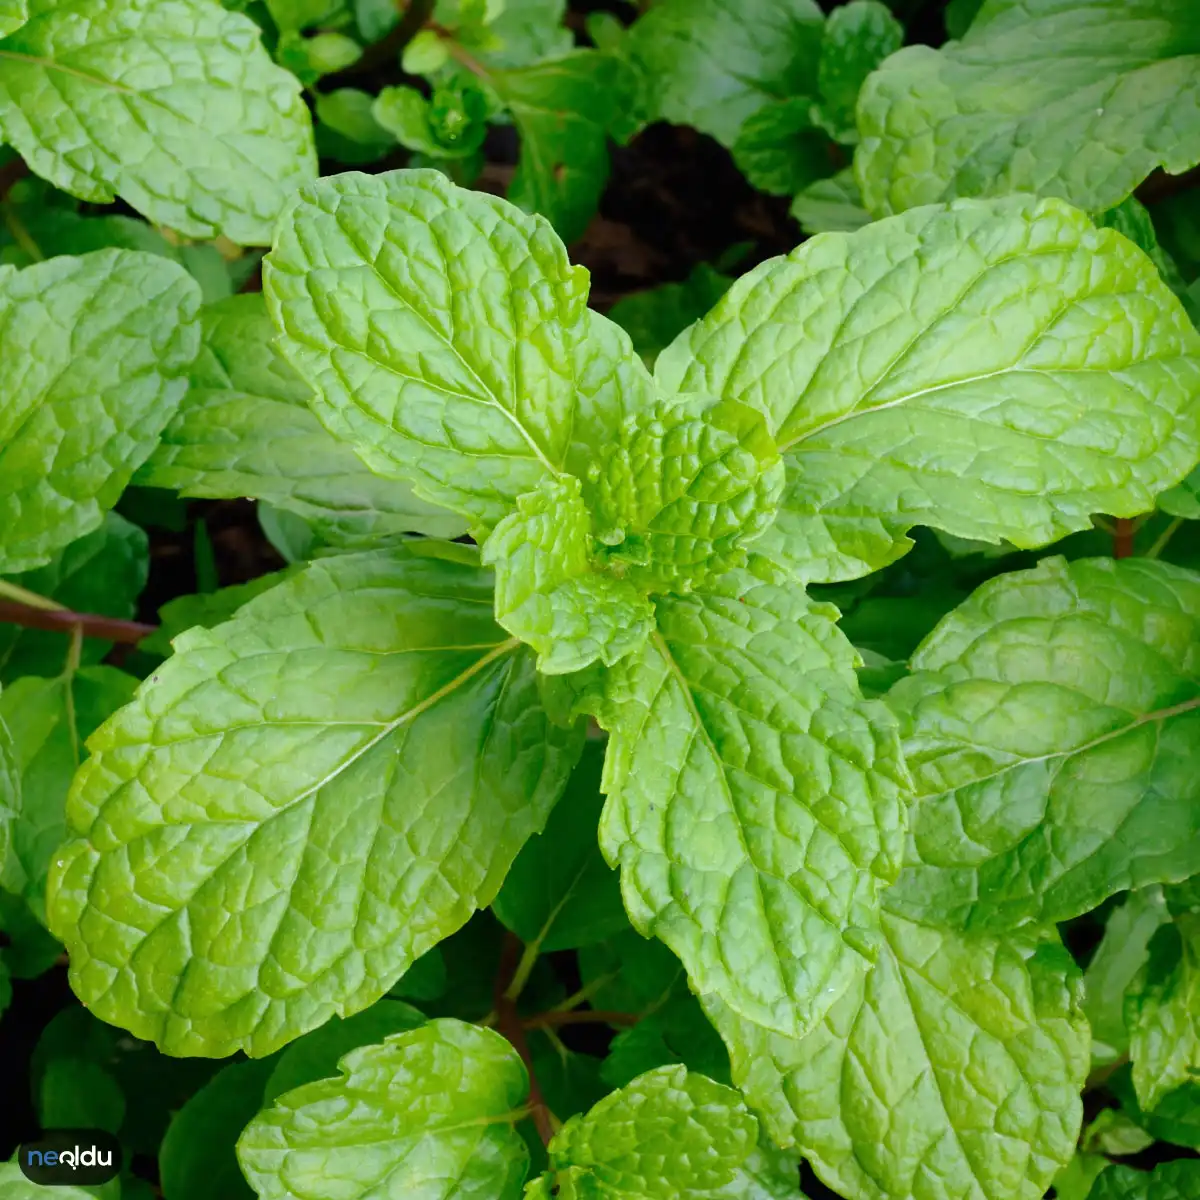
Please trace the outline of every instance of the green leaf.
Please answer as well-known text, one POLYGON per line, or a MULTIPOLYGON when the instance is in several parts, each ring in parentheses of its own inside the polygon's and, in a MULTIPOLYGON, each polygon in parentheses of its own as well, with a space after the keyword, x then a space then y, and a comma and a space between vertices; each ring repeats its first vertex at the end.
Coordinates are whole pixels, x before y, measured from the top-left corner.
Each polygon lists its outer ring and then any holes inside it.
POLYGON ((575 44, 571 31, 563 27, 567 6, 566 0, 503 0, 502 11, 489 22, 487 42, 479 50, 480 58, 486 65, 497 68, 519 68, 533 65, 547 59, 558 59, 569 53, 575 44))
POLYGON ((619 1089, 646 1072, 664 1066, 679 1064, 726 1085, 730 1079, 729 1057, 724 1045, 694 996, 686 995, 670 1001, 619 1034, 613 1041, 601 1069, 602 1079, 612 1087, 619 1089))
POLYGON ((636 928, 662 939, 682 959, 696 993, 717 993, 735 1012, 797 1037, 812 1026, 862 971, 876 936, 878 892, 899 867, 906 776, 893 722, 881 704, 861 700, 854 675, 854 652, 832 622, 837 610, 809 602, 800 590, 732 571, 702 591, 657 602, 658 630, 642 652, 610 669, 596 708, 599 721, 611 734, 603 786, 609 797, 600 828, 601 846, 610 862, 621 865, 624 903, 636 928))
POLYGON ((343 162, 355 163, 379 161, 396 147, 396 138, 376 120, 373 110, 376 98, 359 89, 341 88, 320 95, 315 103, 318 122, 317 139, 324 142, 323 151, 343 162))
POLYGON ((680 283, 669 283, 624 297, 609 309, 607 316, 630 334, 635 350, 652 366, 659 353, 691 324, 705 315, 729 288, 732 278, 715 270, 707 264, 701 263, 694 268, 688 278, 680 283))
POLYGON ((445 1019, 350 1052, 339 1064, 341 1077, 308 1084, 283 1096, 250 1123, 238 1144, 239 1161, 252 1187, 263 1200, 323 1200, 335 1192, 340 1200, 357 1200, 384 1193, 440 1200, 470 1196, 498 1200, 518 1200, 527 1168, 529 1151, 512 1125, 523 1115, 529 1080, 513 1046, 492 1031, 445 1019))
POLYGON ((1153 261, 1163 280, 1178 295, 1182 295, 1186 288, 1177 266, 1160 244, 1149 212, 1135 197, 1129 196, 1114 208, 1093 217, 1098 227, 1114 229, 1132 241, 1153 261))
POLYGON ((826 179, 822 179, 810 184, 794 198, 789 212, 807 234, 830 232, 853 232, 870 223, 871 218, 865 209, 851 168, 847 168, 826 179))
POLYGON ((13 869, 8 867, 8 860, 12 847, 14 825, 20 820, 22 808, 20 761, 9 730, 2 716, 0 716, 0 885, 13 869))
POLYGON ((565 242, 581 237, 596 210, 610 171, 606 133, 633 102, 634 82, 623 58, 596 50, 582 49, 550 61, 489 76, 488 81, 511 113, 522 142, 516 171, 508 191, 508 199, 522 209, 545 216, 565 242))
POLYGON ((308 407, 312 392, 274 346, 274 331, 261 294, 236 296, 203 310, 203 340, 186 398, 153 454, 137 475, 138 483, 207 498, 257 497, 306 519, 325 544, 360 548, 409 531, 453 538, 464 533, 465 523, 455 515, 417 499, 403 484, 374 475, 352 449, 325 430, 308 407))
POLYGON ((176 1054, 267 1053, 330 1017, 358 1012, 382 996, 415 959, 491 901, 522 844, 543 825, 578 755, 581 730, 560 730, 542 712, 533 662, 492 622, 490 581, 464 546, 420 541, 396 549, 325 559, 253 600, 215 631, 195 629, 177 639, 174 655, 139 690, 135 699, 91 739, 92 756, 76 781, 68 810, 72 840, 58 855, 50 903, 53 924, 70 948, 73 988, 95 1013, 176 1054))
POLYGON ((0 573, 9 576, 47 564, 60 549, 100 526, 136 468, 148 456, 187 388, 184 376, 197 352, 199 289, 179 266, 144 253, 110 250, 79 257, 60 257, 19 271, 0 268, 0 359, 22 364, 6 387, 0 406, 0 573))
POLYGON ((564 795, 551 814, 542 833, 531 838, 516 859, 492 907, 499 920, 525 943, 539 946, 543 952, 574 948, 600 941, 629 927, 621 902, 618 880, 602 858, 597 841, 597 828, 604 800, 599 788, 604 757, 603 743, 588 742, 564 795))
POLYGON ((28 1181, 15 1161, 0 1163, 0 1200, 97 1200, 93 1192, 68 1185, 56 1185, 51 1189, 28 1181))
POLYGON ((1053 1181, 1053 1189, 1056 1200, 1087 1200, 1095 1180, 1110 1165, 1110 1161, 1101 1154, 1077 1153, 1053 1181))
POLYGON ((681 1066, 668 1066, 645 1074, 599 1102, 585 1115, 571 1118, 549 1144, 551 1171, 566 1173, 581 1198, 600 1200, 637 1197, 649 1199, 695 1195, 703 1196, 730 1184, 756 1144, 757 1124, 737 1093, 681 1066))
MULTIPOLYGON (((120 618, 132 618, 136 610, 136 600, 145 585, 148 571, 148 542, 144 531, 110 511, 100 527, 64 548, 46 566, 18 576, 11 581, 31 591, 55 600, 65 609, 120 618)), ((0 624, 0 678, 10 681, 25 675, 59 675, 66 660, 70 640, 69 635, 0 624)), ((113 645, 107 640, 88 637, 81 647, 80 661, 87 666, 102 661, 113 645)))
POLYGON ((783 1038, 737 1017, 712 997, 705 1004, 730 1049, 734 1079, 778 1145, 797 1147, 827 1186, 860 1200, 942 1200, 950 1196, 1036 1200, 1074 1152, 1082 1111, 1079 1093, 1088 1070, 1088 1027, 1079 1007, 1078 972, 1062 947, 1010 937, 999 941, 931 929, 885 913, 883 922, 885 941, 870 972, 858 977, 814 1031, 802 1039, 783 1038))
POLYGON ((375 121, 408 149, 436 157, 466 158, 478 153, 486 133, 487 101, 478 86, 454 80, 435 89, 431 99, 411 87, 385 87, 374 101, 372 111, 375 121))
POLYGON ((847 4, 834 9, 826 22, 818 69, 818 87, 821 97, 821 114, 830 133, 839 142, 854 142, 858 140, 855 124, 855 108, 860 90, 868 76, 888 57, 899 50, 904 40, 904 29, 886 6, 876 0, 852 0, 847 4))
POLYGON ((353 1049, 385 1040, 390 1036, 417 1028, 425 1023, 424 1015, 404 1002, 384 998, 363 1011, 344 1019, 335 1017, 291 1044, 280 1054, 264 1087, 260 1108, 269 1105, 284 1093, 318 1080, 335 1077, 338 1073, 338 1062, 353 1049))
POLYGON ((1099 1176, 1088 1196, 1088 1200, 1200 1200, 1200 1163, 1195 1160, 1180 1160, 1157 1165, 1151 1173, 1140 1172, 1122 1165, 1112 1165, 1099 1176))
POLYGON ((1196 958, 1200 947, 1200 915, 1183 914, 1156 932, 1149 945, 1149 956, 1137 983, 1130 989, 1126 1011, 1129 1026, 1133 1084, 1142 1110, 1152 1112, 1167 1094, 1200 1078, 1200 963, 1196 958))
POLYGON ((501 521, 483 547, 482 561, 496 569, 496 619, 502 626, 538 651, 537 669, 546 674, 563 674, 579 670, 600 659, 608 666, 638 649, 654 628, 654 606, 633 582, 605 572, 604 557, 593 555, 591 521, 578 480, 568 476, 560 481, 547 481, 517 500, 517 511, 501 521))
POLYGON ((906 757, 918 790, 905 869, 890 897, 898 910, 918 919, 999 933, 1030 922, 1051 923, 1079 915, 1120 890, 1186 878, 1200 869, 1200 819, 1192 748, 1200 729, 1200 575, 1148 559, 1067 561, 1051 557, 1031 571, 1008 573, 988 583, 942 621, 912 657, 913 674, 890 692, 887 703, 902 717, 906 757))
POLYGON ((1125 996, 1138 973, 1146 961, 1149 943, 1155 932, 1169 919, 1160 888, 1151 887, 1129 894, 1123 903, 1109 915, 1103 937, 1084 974, 1084 1009, 1093 1033, 1092 1062, 1103 1065, 1116 1062, 1128 1053, 1129 1036, 1124 1013, 1125 996))
POLYGON ((1195 56, 1194 8, 1190 0, 987 0, 962 39, 938 51, 915 45, 893 55, 865 85, 857 112, 862 141, 854 166, 869 210, 879 215, 957 197, 1029 192, 1062 197, 1084 209, 1101 212, 1118 204, 1157 167, 1176 175, 1200 162, 1200 69, 1195 56))
POLYGON ((28 0, 0 0, 0 37, 4 37, 15 31, 27 20, 29 15, 28 0))
POLYGON ((779 99, 811 91, 817 72, 823 22, 822 13, 813 0, 750 0, 733 8, 722 0, 660 0, 634 24, 627 40, 628 49, 648 79, 649 119, 692 126, 731 148, 748 118, 779 99))
POLYGON ((1115 1156, 1124 1156, 1138 1154, 1153 1144, 1154 1138, 1139 1126, 1126 1114, 1118 1109, 1106 1108, 1086 1127, 1081 1136, 1080 1145, 1083 1150, 1115 1156))
POLYGON ((222 234, 242 245, 268 245, 275 219, 289 193, 317 175, 311 124, 296 78, 271 63, 252 20, 202 0, 30 0, 30 21, 0 43, 0 131, 35 172, 71 194, 94 203, 108 203, 118 195, 153 222, 201 239, 222 234))
POLYGON ((835 580, 863 575, 901 556, 912 545, 903 534, 918 522, 967 538, 1033 547, 1090 526, 1092 512, 1131 516, 1150 509, 1154 493, 1179 481, 1200 454, 1200 337, 1151 264, 1131 243, 1059 202, 1017 198, 920 209, 861 230, 811 239, 787 257, 767 261, 737 281, 708 317, 684 333, 656 362, 656 376, 670 390, 697 391, 750 403, 765 412, 789 470, 778 522, 759 545, 763 554, 787 561, 804 579, 835 580))
POLYGON ((944 15, 944 19, 947 32, 951 38, 960 39, 964 37, 983 4, 985 0, 949 0, 944 15))
POLYGON ((643 936, 630 929, 599 944, 581 947, 578 958, 581 977, 595 1008, 637 1013, 654 1011, 674 997, 687 996, 686 977, 679 960, 660 940, 643 936))
POLYGON ((283 31, 296 31, 323 25, 337 19, 346 8, 342 0, 265 0, 267 10, 277 27, 283 31))
POLYGON ((41 976, 53 966, 62 952, 62 947, 47 931, 24 900, 0 888, 0 929, 6 936, 6 943, 0 950, 0 964, 13 979, 32 979, 41 976))
POLYGON ((1111 1075, 1106 1082, 1107 1089, 1120 1101, 1122 1110, 1155 1139, 1200 1150, 1200 1084, 1187 1084, 1164 1097, 1152 1115, 1142 1112, 1138 1103, 1129 1064, 1125 1064, 1111 1075))
POLYGON ((6 724, 12 736, 21 775, 20 809, 12 825, 11 851, 1 880, 6 888, 22 896, 40 921, 45 919, 45 890, 50 864, 66 832, 65 805, 69 786, 84 753, 82 744, 105 719, 131 697, 138 681, 114 667, 92 666, 52 679, 25 677, 8 686, 0 697, 0 721, 6 724))
POLYGON ((811 98, 802 96, 779 102, 759 110, 746 120, 731 151, 737 167, 756 190, 775 195, 795 194, 831 172, 832 166, 828 136, 813 121, 814 107, 811 98))
POLYGON ((175 1114, 163 1140, 159 1160, 164 1200, 202 1200, 206 1197, 219 1196, 224 1200, 247 1200, 254 1195, 239 1168, 236 1151, 238 1139, 246 1125, 255 1118, 263 1104, 264 1088, 277 1060, 236 1062, 222 1069, 175 1114))
POLYGON ((590 1055, 571 1051, 555 1036, 544 1030, 532 1030, 529 1034, 529 1044, 535 1073, 546 1105, 560 1121, 590 1109, 608 1093, 610 1088, 601 1078, 601 1061, 590 1055))
POLYGON ((283 352, 316 390, 312 408, 332 433, 352 444, 373 471, 411 480, 418 495, 466 514, 481 533, 509 514, 519 496, 566 471, 582 477, 596 447, 649 397, 650 380, 623 332, 586 307, 587 274, 569 265, 562 245, 546 223, 491 196, 459 189, 434 171, 400 171, 376 176, 342 175, 305 189, 281 225, 277 248, 266 260, 264 284, 283 352))
POLYGON ((115 1134, 119 1130, 125 1114, 125 1098, 118 1082, 100 1064, 84 1059, 65 1057, 53 1059, 47 1063, 39 1084, 36 1099, 38 1120, 42 1129, 100 1129, 115 1134))

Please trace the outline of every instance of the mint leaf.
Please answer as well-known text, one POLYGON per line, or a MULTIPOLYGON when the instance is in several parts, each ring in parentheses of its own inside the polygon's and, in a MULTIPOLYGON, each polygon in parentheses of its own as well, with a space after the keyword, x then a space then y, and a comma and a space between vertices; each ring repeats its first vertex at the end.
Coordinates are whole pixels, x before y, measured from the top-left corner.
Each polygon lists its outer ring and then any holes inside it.
POLYGON ((788 466, 788 481, 777 523, 760 544, 762 553, 785 561, 803 578, 834 581, 867 573, 906 553, 905 531, 918 522, 963 537, 1033 547, 1089 526, 1093 511, 1128 517, 1151 508, 1153 494, 1179 481, 1200 454, 1200 430, 1193 398, 1200 380, 1200 337, 1145 255, 1112 231, 1097 231, 1086 217, 1059 202, 1018 198, 921 209, 849 234, 815 238, 784 258, 770 260, 738 280, 709 316, 684 333, 656 362, 656 377, 670 390, 697 391, 743 401, 763 410, 788 466), (1117 435, 1117 428, 1139 430, 1136 439, 1117 435))
POLYGON ((581 977, 596 1008, 637 1013, 654 1011, 674 997, 687 996, 686 977, 678 958, 659 940, 645 937, 630 929, 599 944, 581 947, 578 958, 581 977))
POLYGON ((622 332, 586 307, 587 272, 570 266, 561 243, 545 222, 490 196, 457 188, 435 171, 400 171, 376 176, 342 175, 305 189, 282 223, 276 249, 266 260, 264 285, 285 356, 316 390, 312 408, 334 435, 350 442, 373 471, 411 480, 418 495, 467 515, 476 531, 487 531, 512 510, 517 497, 566 471, 582 477, 597 445, 649 396, 649 377, 622 332))
POLYGON ((1200 1196, 1200 1164, 1195 1160, 1182 1160, 1158 1165, 1151 1173, 1140 1172, 1122 1165, 1112 1165, 1099 1176, 1088 1196, 1088 1200, 1197 1200, 1200 1196))
POLYGON ((1157 506, 1161 511, 1173 516, 1193 520, 1200 519, 1200 468, 1194 470, 1177 485, 1160 494, 1157 500, 1157 506))
POLYGON ((808 185, 794 199, 790 209, 791 215, 809 235, 827 232, 853 232, 870 223, 871 218, 865 209, 851 168, 847 168, 826 179, 822 179, 808 185))
POLYGON ((1200 686, 1192 651, 1200 631, 1200 578, 1182 569, 1146 559, 1050 560, 1031 571, 1009 573, 989 582, 940 623, 912 657, 913 675, 895 686, 887 701, 902 716, 906 756, 920 799, 912 814, 907 864, 892 895, 897 909, 917 918, 999 933, 1029 922, 1048 923, 1079 915, 1120 890, 1184 878, 1200 869, 1200 832, 1195 821, 1196 783, 1191 750, 1200 727, 1200 686))
MULTIPOLYGON (((0 965, 13 979, 36 979, 52 967, 62 952, 62 947, 48 932, 24 900, 0 887, 0 928, 7 936, 6 943, 0 950, 0 965)), ((5 837, 0 825, 0 842, 5 837)))
POLYGON ((137 680, 110 666, 92 666, 51 679, 28 677, 15 681, 0 694, 0 719, 11 733, 21 776, 19 812, 12 824, 11 852, 0 880, 7 889, 23 896, 38 919, 45 921, 45 897, 47 877, 53 857, 66 832, 65 803, 72 779, 84 755, 84 742, 103 721, 133 695, 137 680))
POLYGON ((374 475, 351 448, 326 431, 308 407, 312 392, 273 345, 274 332, 261 294, 237 296, 206 308, 202 313, 203 343, 192 373, 190 390, 159 445, 135 478, 140 484, 207 498, 258 497, 307 519, 325 544, 362 548, 402 533, 421 532, 440 537, 458 537, 466 528, 461 518, 415 498, 403 484, 374 475))
POLYGON ((649 119, 693 126, 731 148, 748 118, 777 99, 810 91, 817 72, 823 21, 822 13, 813 0, 752 0, 733 9, 721 0, 660 0, 633 25, 626 44, 648 80, 649 119))
POLYGON ((605 749, 601 743, 588 741, 563 797, 549 816, 545 830, 530 839, 516 859, 492 907, 499 920, 525 943, 539 946, 544 953, 598 942, 628 927, 616 877, 601 856, 597 842, 597 828, 604 799, 599 789, 605 749))
POLYGON ((358 1047, 380 1042, 393 1035, 417 1028, 425 1023, 424 1015, 404 1002, 385 998, 378 1001, 369 1008, 343 1019, 335 1017, 292 1043, 280 1054, 263 1090, 262 1107, 271 1104, 279 1095, 317 1080, 337 1077, 339 1060, 358 1047))
POLYGON ((609 173, 607 132, 633 103, 634 85, 627 64, 618 56, 583 48, 556 59, 490 76, 488 81, 510 111, 521 138, 521 151, 508 194, 509 200, 526 211, 543 214, 567 243, 579 238, 595 213, 609 173))
MULTIPOLYGON (((61 550, 47 565, 16 577, 13 581, 24 588, 57 601, 65 609, 122 618, 134 617, 137 598, 145 585, 148 571, 148 542, 144 531, 110 511, 99 527, 61 550)), ((10 681, 27 674, 54 676, 62 672, 70 640, 69 635, 0 624, 0 678, 10 681)), ((113 645, 109 641, 88 637, 80 647, 80 660, 85 666, 101 662, 113 645)))
POLYGON ((651 366, 659 353, 691 324, 705 315, 729 288, 733 279, 702 262, 694 268, 688 278, 680 283, 670 283, 625 296, 609 309, 607 316, 630 334, 635 349, 651 366))
POLYGON ((814 102, 809 96, 798 96, 766 106, 753 113, 742 125, 732 151, 736 165, 755 189, 776 195, 793 195, 831 172, 832 164, 828 135, 814 124, 814 102))
MULTIPOLYGON (((20 819, 22 809, 20 761, 7 725, 0 714, 0 884, 9 879, 19 887, 25 871, 9 865, 9 857, 12 847, 14 827, 20 819)), ((7 932, 7 923, 1 921, 0 926, 7 932)))
POLYGON ((860 90, 868 76, 903 44, 904 30, 886 6, 876 0, 852 0, 847 4, 834 9, 826 22, 818 69, 818 87, 821 98, 821 115, 831 135, 839 142, 856 142, 858 138, 855 122, 855 108, 860 90))
MULTIPOLYGON (((47 1200, 47 1188, 28 1181, 15 1161, 0 1163, 0 1199, 5 1200, 47 1200)), ((57 1200, 96 1200, 94 1193, 68 1185, 56 1185, 51 1195, 57 1200)))
POLYGON ((724 1045, 694 996, 686 995, 669 1001, 614 1037, 601 1069, 602 1079, 612 1087, 623 1087, 647 1071, 674 1064, 684 1064, 688 1069, 728 1085, 730 1078, 729 1057, 724 1045))
POLYGON ((178 265, 138 252, 108 250, 77 258, 61 257, 19 271, 0 268, 0 358, 22 365, 5 390, 0 412, 0 571, 7 577, 48 563, 58 550, 98 527, 140 463, 147 457, 187 388, 184 376, 197 352, 199 330, 194 318, 199 305, 199 289, 178 265))
POLYGON ((496 619, 502 626, 538 651, 538 669, 545 674, 563 674, 579 670, 600 659, 609 666, 642 646, 654 626, 654 607, 632 582, 604 571, 604 557, 593 555, 591 522, 578 479, 567 477, 560 481, 548 481, 518 499, 516 512, 501 521, 483 547, 482 561, 496 569, 496 619))
POLYGON ((1170 919, 1159 887, 1150 887, 1130 894, 1108 917, 1102 939, 1087 967, 1084 977, 1084 1009, 1093 1033, 1092 1054, 1094 1064, 1115 1063, 1129 1051, 1129 1037, 1124 1010, 1126 993, 1146 961, 1150 940, 1158 929, 1170 919))
POLYGON ((270 62, 253 21, 205 0, 125 0, 117 7, 94 0, 30 0, 30 20, 0 43, 0 131, 35 172, 66 191, 92 203, 108 203, 118 195, 156 224, 166 225, 194 238, 223 234, 239 244, 268 245, 275 218, 290 192, 317 174, 310 119, 295 78, 270 62))
POLYGON ((0 37, 6 36, 18 29, 29 17, 28 0, 0 0, 0 37))
POLYGON ((488 65, 499 68, 516 68, 529 66, 547 59, 559 58, 571 51, 574 41, 571 32, 563 26, 567 5, 566 0, 502 0, 499 13, 490 20, 487 27, 487 40, 480 48, 481 59, 488 65))
POLYGON ((479 87, 456 80, 435 89, 431 99, 411 87, 385 87, 375 100, 371 110, 375 121, 408 149, 439 158, 466 158, 478 153, 486 133, 487 102, 479 87))
POLYGON ((1088 1200, 1093 1185, 1097 1177, 1111 1165, 1110 1160, 1100 1154, 1082 1153, 1076 1154, 1062 1171, 1054 1178, 1053 1185, 1055 1200, 1088 1200))
POLYGON ((942 1200, 949 1195, 1037 1200, 1074 1151, 1082 1110, 1079 1093, 1088 1070, 1088 1029, 1079 1007, 1078 973, 1063 948, 1012 937, 999 941, 930 929, 885 913, 883 920, 884 943, 870 972, 859 976, 809 1036, 790 1040, 742 1020, 712 996, 705 1005, 729 1047, 735 1080, 777 1144, 797 1147, 828 1187, 863 1200, 942 1200))
POLYGON ((877 215, 962 196, 1031 192, 1062 197, 1082 208, 1100 212, 1117 204, 1157 167, 1178 175, 1200 161, 1200 72, 1194 56, 1194 10, 1189 0, 991 0, 982 7, 962 39, 937 51, 917 45, 891 57, 866 84, 857 113, 863 144, 854 164, 869 209, 877 215))
POLYGON ((101 1129, 116 1135, 125 1116, 125 1098, 119 1084, 100 1064, 84 1059, 62 1057, 50 1059, 42 1073, 35 1098, 39 1124, 44 1129, 101 1129))
POLYGON ((491 901, 522 844, 543 825, 578 754, 580 730, 559 730, 542 711, 533 663, 492 621, 490 581, 464 546, 416 541, 406 547, 321 560, 247 604, 225 625, 182 635, 173 655, 91 741, 92 757, 76 781, 69 810, 71 840, 57 855, 50 902, 52 925, 70 945, 74 989, 93 1011, 174 1053, 228 1054, 241 1047, 262 1056, 332 1016, 354 1013, 380 998, 415 959, 491 901))
POLYGON ((1155 1139, 1139 1126, 1126 1114, 1118 1109, 1106 1108, 1084 1129, 1080 1139, 1081 1148, 1086 1151, 1093 1151, 1114 1156, 1123 1156, 1137 1154, 1151 1146, 1155 1139))
POLYGON ((757 1142, 757 1124, 736 1092, 679 1066, 668 1066, 645 1074, 599 1102, 586 1115, 573 1117, 554 1137, 549 1147, 552 1172, 565 1172, 580 1197, 617 1200, 704 1195, 729 1185, 757 1142))
POLYGON ((1156 933, 1150 942, 1148 959, 1137 984, 1131 989, 1126 1008, 1126 1019, 1129 1024, 1133 1082, 1141 1109, 1152 1113, 1166 1095, 1200 1076, 1200 1028, 1197 1024, 1200 965, 1196 957, 1200 946, 1200 915, 1182 913, 1156 933))
POLYGON ((316 1200, 335 1192, 345 1200, 387 1193, 441 1200, 470 1195, 493 1200, 518 1200, 529 1160, 525 1144, 513 1126, 523 1115, 529 1080, 515 1049, 497 1033, 451 1020, 439 1020, 351 1052, 339 1062, 340 1078, 311 1083, 284 1095, 252 1121, 241 1137, 237 1152, 247 1179, 262 1200, 316 1200))
POLYGON ((601 824, 601 845, 608 860, 621 866, 623 899, 636 928, 662 939, 683 961, 696 993, 716 993, 737 1012, 795 1037, 807 1031, 863 970, 878 918, 878 892, 899 867, 905 775, 892 720, 880 704, 861 700, 853 673, 854 652, 833 623, 834 609, 809 602, 800 590, 734 571, 688 597, 664 597, 657 603, 658 629, 643 651, 611 668, 595 707, 600 723, 611 732, 604 784, 609 800, 601 824))

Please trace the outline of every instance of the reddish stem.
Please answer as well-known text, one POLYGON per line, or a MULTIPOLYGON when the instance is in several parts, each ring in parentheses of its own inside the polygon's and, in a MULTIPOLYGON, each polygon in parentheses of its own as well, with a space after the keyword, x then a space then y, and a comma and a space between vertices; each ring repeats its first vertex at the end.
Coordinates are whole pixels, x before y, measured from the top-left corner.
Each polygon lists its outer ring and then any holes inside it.
POLYGON ((624 1026, 632 1026, 640 1020, 639 1014, 617 1011, 595 1010, 574 1010, 570 1011, 549 1011, 538 1015, 523 1022, 525 1029, 550 1028, 578 1024, 601 1023, 624 1026))
POLYGON ((1117 559, 1132 557, 1134 553, 1134 538, 1136 527, 1134 520, 1129 518, 1116 518, 1113 542, 1113 556, 1117 559))
POLYGON ((40 609, 9 600, 0 600, 0 622, 46 631, 70 633, 77 626, 81 627, 85 636, 131 645, 135 645, 148 635, 156 631, 156 626, 138 622, 66 610, 40 609))
POLYGON ((522 956, 522 944, 514 934, 508 933, 505 938, 494 990, 494 1010, 496 1014, 496 1029, 511 1042, 525 1065, 529 1079, 530 1116, 544 1145, 549 1145, 555 1131, 537 1079, 522 1020, 517 1010, 516 1001, 508 998, 506 992, 522 956))

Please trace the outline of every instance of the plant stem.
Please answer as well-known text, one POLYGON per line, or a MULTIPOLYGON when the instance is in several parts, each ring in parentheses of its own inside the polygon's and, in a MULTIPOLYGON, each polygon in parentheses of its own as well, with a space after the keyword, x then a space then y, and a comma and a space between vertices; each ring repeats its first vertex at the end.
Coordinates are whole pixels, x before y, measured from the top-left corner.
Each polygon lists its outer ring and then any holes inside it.
MULTIPOLYGON (((130 645, 134 645, 156 630, 157 626, 92 614, 78 613, 55 606, 51 609, 9 600, 0 600, 0 622, 51 632, 71 633, 78 628, 84 636, 130 645)), ((0 594, 6 594, 10 585, 0 581, 0 594)))
POLYGON ((1134 552, 1134 536, 1136 529, 1134 521, 1129 518, 1117 518, 1113 541, 1113 556, 1117 559, 1132 557, 1134 552))
POLYGON ((1152 559, 1157 559, 1183 523, 1184 518, 1176 517, 1166 528, 1150 549, 1146 553, 1145 557, 1152 559))
POLYGON ((544 1101, 536 1075, 523 1024, 514 1000, 508 994, 522 956, 521 941, 509 932, 505 939, 494 989, 494 1006, 497 1030, 510 1041, 525 1065, 529 1079, 529 1094, 530 1116, 544 1145, 548 1145, 554 1135, 556 1122, 544 1101))
POLYGON ((23 605, 49 611, 61 611, 62 607, 58 602, 3 579, 0 579, 0 597, 6 597, 23 605))
POLYGON ((571 1025, 599 1023, 628 1026, 636 1024, 641 1018, 638 1014, 625 1012, 604 1010, 560 1011, 552 1010, 528 1019, 522 1023, 526 1029, 550 1028, 571 1025))
POLYGON ((527 982, 540 954, 540 942, 535 941, 525 945, 510 982, 505 992, 505 998, 513 1002, 517 1001, 527 982))

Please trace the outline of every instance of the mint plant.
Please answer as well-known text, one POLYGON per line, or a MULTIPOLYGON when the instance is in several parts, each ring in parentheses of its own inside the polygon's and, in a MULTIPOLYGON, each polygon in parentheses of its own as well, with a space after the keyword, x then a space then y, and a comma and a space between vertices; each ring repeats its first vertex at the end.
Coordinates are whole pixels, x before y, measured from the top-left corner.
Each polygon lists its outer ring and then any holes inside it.
MULTIPOLYGON (((1165 1200, 1200 1192, 1200 831, 1194 748, 1200 728, 1200 347, 1191 75, 1199 24, 1184 7, 1085 0, 954 0, 939 17, 953 41, 927 46, 929 14, 911 3, 675 0, 582 14, 559 0, 0 1, 0 737, 0 1042, 25 1119, 0 1158, 0 1197, 36 1198, 17 1142, 53 1129, 104 1131, 124 1149, 120 1173, 93 1192, 110 1200, 352 1200, 401 1195, 443 1200, 823 1200, 1165 1200), (607 202, 610 154, 628 182, 641 139, 728 164, 712 191, 737 197, 719 243, 633 296, 604 251, 637 204, 607 202), (802 237, 762 231, 790 205, 802 237), (79 1003, 46 1005, 57 970, 79 1003)), ((665 254, 636 236, 618 261, 665 254)))

